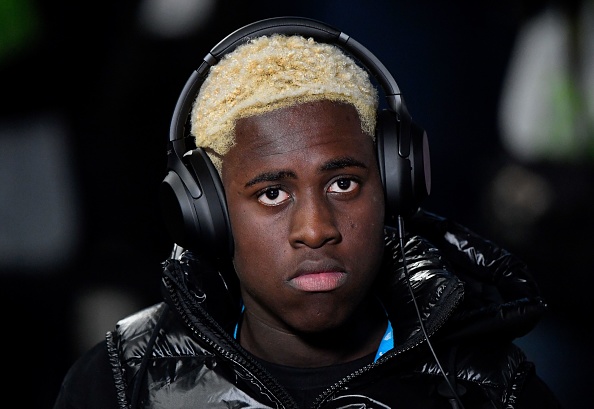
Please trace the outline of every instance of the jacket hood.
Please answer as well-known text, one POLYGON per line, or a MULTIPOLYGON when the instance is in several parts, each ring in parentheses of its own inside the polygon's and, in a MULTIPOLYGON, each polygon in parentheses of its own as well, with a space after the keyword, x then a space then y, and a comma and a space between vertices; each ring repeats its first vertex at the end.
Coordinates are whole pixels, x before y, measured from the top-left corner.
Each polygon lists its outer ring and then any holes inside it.
POLYGON ((455 341, 471 336, 500 337, 509 340, 523 336, 533 329, 546 311, 547 307, 536 282, 525 263, 513 254, 456 222, 421 209, 409 222, 410 233, 423 237, 440 251, 448 270, 452 271, 464 284, 464 300, 448 322, 444 338, 455 341))

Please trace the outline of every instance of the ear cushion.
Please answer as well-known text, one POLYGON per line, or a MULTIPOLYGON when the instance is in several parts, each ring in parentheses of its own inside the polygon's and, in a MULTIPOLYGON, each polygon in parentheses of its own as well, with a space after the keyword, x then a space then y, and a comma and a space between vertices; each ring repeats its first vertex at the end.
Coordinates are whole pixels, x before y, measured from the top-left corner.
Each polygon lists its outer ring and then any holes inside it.
POLYGON ((430 154, 428 139, 426 131, 416 124, 411 122, 410 134, 411 136, 411 153, 410 157, 412 169, 412 174, 413 194, 416 202, 415 211, 419 204, 429 196, 431 191, 431 177, 430 154))
POLYGON ((169 170, 160 187, 161 204, 166 224, 174 241, 183 248, 221 257, 232 254, 233 246, 223 188, 218 173, 203 149, 199 148, 188 152, 182 159, 182 164, 175 153, 171 154, 170 159, 169 170))

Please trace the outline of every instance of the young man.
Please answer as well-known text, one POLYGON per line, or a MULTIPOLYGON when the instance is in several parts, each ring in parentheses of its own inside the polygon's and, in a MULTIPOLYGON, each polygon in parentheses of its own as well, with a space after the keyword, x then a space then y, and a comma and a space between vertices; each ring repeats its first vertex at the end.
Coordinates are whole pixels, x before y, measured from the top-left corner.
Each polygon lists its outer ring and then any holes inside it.
MULTIPOLYGON (((458 225, 417 208, 415 199, 404 232, 398 198, 386 193, 394 175, 391 162, 384 161, 383 138, 392 138, 378 112, 378 94, 366 71, 336 45, 287 32, 325 32, 326 27, 304 19, 275 19, 244 28, 241 35, 218 46, 227 49, 203 81, 187 87, 192 100, 191 131, 199 148, 183 155, 183 166, 173 165, 165 183, 176 196, 181 185, 195 198, 225 192, 215 200, 223 206, 224 220, 218 223, 202 210, 184 219, 201 218, 199 225, 215 224, 215 239, 179 237, 186 250, 164 264, 163 287, 166 300, 119 322, 105 340, 77 362, 66 376, 54 408, 555 408, 560 406, 512 339, 531 330, 545 307, 525 266, 508 253, 458 225), (201 193, 194 193, 192 182, 175 182, 191 173, 201 193), (398 229, 385 226, 386 219, 399 221, 398 229), (216 189, 206 187, 211 176, 216 189)), ((405 109, 394 102, 394 128, 404 128, 405 109)), ((182 203, 173 213, 188 211, 182 203)))

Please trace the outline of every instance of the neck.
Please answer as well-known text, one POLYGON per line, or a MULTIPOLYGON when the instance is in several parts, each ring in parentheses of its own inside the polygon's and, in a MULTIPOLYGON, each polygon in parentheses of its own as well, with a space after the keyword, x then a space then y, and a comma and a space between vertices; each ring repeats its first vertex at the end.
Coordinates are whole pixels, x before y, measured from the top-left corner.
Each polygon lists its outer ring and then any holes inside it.
POLYGON ((346 322, 340 327, 317 333, 307 333, 291 332, 271 326, 246 310, 241 323, 239 338, 240 344, 247 350, 259 358, 276 364, 297 367, 319 367, 333 365, 348 362, 376 352, 387 325, 387 319, 381 305, 377 302, 371 302, 364 305, 346 322))

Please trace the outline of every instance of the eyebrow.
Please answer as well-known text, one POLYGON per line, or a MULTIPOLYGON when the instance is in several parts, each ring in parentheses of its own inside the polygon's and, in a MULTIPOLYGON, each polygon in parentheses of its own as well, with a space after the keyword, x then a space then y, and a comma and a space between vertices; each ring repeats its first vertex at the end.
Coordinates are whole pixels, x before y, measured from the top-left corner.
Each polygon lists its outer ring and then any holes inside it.
POLYGON ((291 171, 282 170, 275 172, 265 172, 258 175, 248 181, 244 186, 249 187, 262 182, 270 182, 277 181, 282 179, 289 178, 296 179, 296 174, 291 171))
POLYGON ((324 164, 321 168, 322 171, 334 170, 339 169, 343 169, 348 167, 352 167, 367 168, 367 167, 364 163, 359 161, 352 157, 348 156, 345 156, 340 158, 334 159, 324 164))
MULTIPOLYGON (((259 174, 245 183, 244 187, 249 187, 262 182, 273 182, 288 178, 296 179, 297 175, 293 171, 287 170, 280 170, 273 172, 266 172, 259 174)), ((337 158, 323 164, 320 168, 321 171, 327 171, 347 168, 349 167, 368 168, 365 164, 349 156, 344 156, 346 157, 337 158)))

